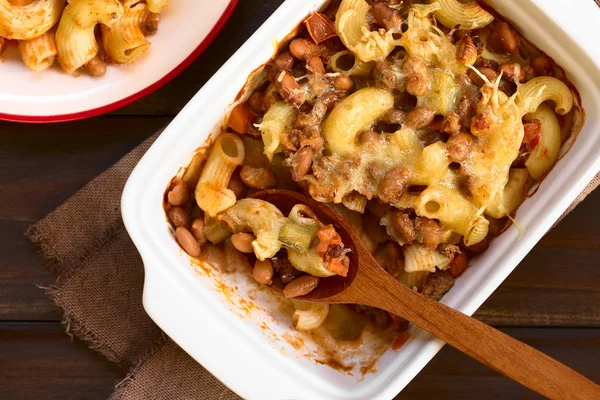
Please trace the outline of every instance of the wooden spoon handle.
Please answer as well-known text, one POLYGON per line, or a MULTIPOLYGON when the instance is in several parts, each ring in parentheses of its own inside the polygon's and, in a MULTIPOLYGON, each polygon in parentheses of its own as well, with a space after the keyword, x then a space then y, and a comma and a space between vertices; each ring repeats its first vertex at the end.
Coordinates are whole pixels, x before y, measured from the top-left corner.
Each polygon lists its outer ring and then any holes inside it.
MULTIPOLYGON (((600 386, 568 367, 525 344, 473 318, 440 303, 434 301, 408 288, 386 274, 385 278, 377 277, 377 295, 357 300, 370 305, 387 310, 412 322, 459 350, 502 374, 551 399, 600 399, 600 386)), ((370 290, 375 289, 373 279, 363 274, 353 286, 359 284, 361 290, 353 291, 354 295, 369 292, 365 286, 370 286, 370 290)))

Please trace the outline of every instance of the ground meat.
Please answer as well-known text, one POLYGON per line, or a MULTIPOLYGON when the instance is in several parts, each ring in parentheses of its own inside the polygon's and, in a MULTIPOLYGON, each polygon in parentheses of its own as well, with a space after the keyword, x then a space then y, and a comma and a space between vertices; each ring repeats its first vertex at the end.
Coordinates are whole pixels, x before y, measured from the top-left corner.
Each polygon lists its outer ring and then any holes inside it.
POLYGON ((454 284, 454 280, 448 271, 439 271, 429 276, 423 287, 422 294, 438 302, 443 296, 447 292, 452 288, 454 284))
POLYGON ((382 220, 384 226, 386 226, 386 230, 389 235, 400 244, 411 244, 415 238, 415 227, 412 221, 407 214, 397 209, 393 209, 386 214, 382 220))
POLYGON ((390 325, 392 321, 389 313, 383 310, 376 308, 368 306, 362 305, 356 305, 355 308, 357 312, 367 315, 373 321, 375 325, 381 328, 384 328, 390 325))
POLYGON ((456 255, 461 253, 461 252, 460 248, 456 245, 452 244, 440 244, 442 245, 438 246, 438 251, 444 255, 446 257, 451 260, 453 260, 456 255))
POLYGON ((436 249, 443 239, 443 231, 438 222, 424 217, 417 217, 415 221, 415 239, 421 243, 425 246, 432 249, 436 249))
POLYGON ((402 73, 396 65, 390 62, 386 61, 377 61, 374 69, 373 70, 373 78, 375 82, 376 86, 394 90, 395 89, 399 89, 402 76, 402 73))
POLYGON ((479 58, 479 64, 481 67, 488 68, 493 70, 497 70, 499 68, 499 64, 495 61, 486 59, 484 58, 479 58))
POLYGON ((294 62, 294 58, 288 50, 280 54, 266 65, 267 77, 269 81, 274 82, 279 74, 283 71, 291 72, 294 62))
POLYGON ((386 203, 393 204, 399 201, 407 186, 410 175, 408 171, 400 167, 396 167, 388 171, 387 172, 379 184, 378 191, 380 200, 386 203))
POLYGON ((298 277, 302 275, 302 273, 293 267, 293 266, 287 258, 273 258, 272 260, 274 269, 279 275, 282 283, 286 284, 290 282, 298 277))

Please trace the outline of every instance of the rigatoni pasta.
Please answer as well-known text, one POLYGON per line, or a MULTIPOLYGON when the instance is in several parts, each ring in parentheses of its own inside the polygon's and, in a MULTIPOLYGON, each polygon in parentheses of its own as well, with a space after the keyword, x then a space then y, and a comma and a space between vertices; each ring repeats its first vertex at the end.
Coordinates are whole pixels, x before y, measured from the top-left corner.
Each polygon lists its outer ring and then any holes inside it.
MULTIPOLYGON (((323 224, 309 207, 296 204, 286 215, 273 205, 251 197, 258 189, 275 188, 297 190, 329 206, 347 221, 380 265, 401 283, 438 301, 473 259, 518 217, 518 207, 558 160, 560 148, 569 135, 570 121, 582 119, 584 114, 575 91, 559 67, 496 14, 472 0, 396 1, 343 0, 332 3, 324 13, 311 14, 304 24, 323 24, 323 35, 315 35, 315 25, 283 45, 275 57, 249 79, 250 84, 239 96, 200 173, 201 160, 195 157, 182 179, 196 195, 184 207, 196 223, 189 226, 210 251, 218 244, 247 258, 255 282, 280 289, 285 297, 295 299, 319 287, 320 282, 349 274, 349 250, 333 226, 323 224), (237 160, 228 164, 225 173, 216 171, 223 166, 223 141, 235 144, 237 160), (198 233, 199 220, 205 229, 198 233)), ((290 325, 299 330, 326 329, 338 340, 356 339, 368 320, 377 327, 390 326, 403 331, 408 324, 383 311, 363 306, 324 306, 294 301, 290 325)), ((182 235, 179 212, 166 214, 182 235)), ((168 199, 178 194, 172 185, 165 206, 182 208, 168 199)))
POLYGON ((25 65, 35 73, 51 67, 56 58, 66 74, 73 74, 80 69, 95 77, 103 76, 106 71, 106 63, 127 64, 137 59, 148 50, 151 44, 145 37, 156 33, 160 19, 160 13, 168 4, 168 0, 150 0, 146 1, 124 0, 41 0, 35 0, 25 5, 13 4, 8 0, 0 0, 0 53, 3 49, 5 39, 18 39, 20 52, 25 65), (96 33, 97 24, 102 28, 96 33))
POLYGON ((31 71, 38 72, 50 67, 54 64, 57 54, 57 50, 53 31, 49 31, 38 37, 28 40, 21 40, 18 45, 20 54, 25 64, 31 71))

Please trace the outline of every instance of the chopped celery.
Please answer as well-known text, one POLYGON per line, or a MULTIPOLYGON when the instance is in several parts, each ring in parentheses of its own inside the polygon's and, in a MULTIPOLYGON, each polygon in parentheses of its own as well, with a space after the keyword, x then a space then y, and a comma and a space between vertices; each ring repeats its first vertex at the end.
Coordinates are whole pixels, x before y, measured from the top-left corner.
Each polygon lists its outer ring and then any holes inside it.
POLYGON ((318 227, 310 225, 301 224, 291 220, 287 220, 283 226, 279 234, 279 241, 288 247, 303 253, 307 252, 315 238, 318 230, 318 227))

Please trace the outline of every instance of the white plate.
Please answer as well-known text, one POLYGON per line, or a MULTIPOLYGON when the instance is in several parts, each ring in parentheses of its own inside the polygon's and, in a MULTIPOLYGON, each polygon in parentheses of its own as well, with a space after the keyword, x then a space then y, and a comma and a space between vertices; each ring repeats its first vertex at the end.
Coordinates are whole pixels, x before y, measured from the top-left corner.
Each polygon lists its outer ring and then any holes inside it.
POLYGON ((148 38, 152 43, 148 51, 131 65, 109 66, 106 75, 97 79, 84 74, 74 77, 65 74, 57 64, 51 69, 36 73, 29 71, 21 61, 16 47, 9 47, 0 58, 0 119, 5 120, 36 123, 65 121, 87 118, 110 112, 129 104, 153 92, 175 77, 203 52, 225 24, 239 0, 171 0, 168 7, 163 10, 158 34, 148 38))
MULTIPOLYGON (((130 177, 123 194, 122 211, 126 227, 143 258, 146 276, 143 301, 146 311, 165 332, 204 367, 242 397, 252 399, 390 399, 403 389, 443 346, 443 342, 418 329, 414 330, 408 342, 397 353, 389 349, 375 365, 376 373, 366 375, 341 373, 312 360, 318 352, 307 340, 298 350, 293 346, 301 335, 291 329, 289 316, 278 317, 274 296, 257 292, 247 273, 231 274, 208 273, 191 265, 191 260, 180 250, 167 223, 162 203, 164 192, 171 179, 189 160, 192 154, 222 122, 226 111, 251 72, 273 55, 275 42, 285 37, 309 13, 323 5, 325 0, 288 0, 219 71, 187 105, 146 154, 130 177), (254 308, 248 308, 244 302, 254 295, 254 308)), ((512 228, 493 241, 490 246, 457 281, 453 289, 443 298, 443 302, 471 316, 511 272, 560 216, 577 195, 600 170, 600 50, 594 30, 600 20, 600 9, 590 0, 489 0, 490 4, 511 21, 531 40, 565 68, 572 82, 580 91, 583 106, 587 112, 587 121, 574 145, 545 179, 537 193, 523 204, 516 217, 526 230, 520 240, 517 230, 512 228)), ((357 367, 369 360, 368 355, 358 353, 353 359, 357 367)))

